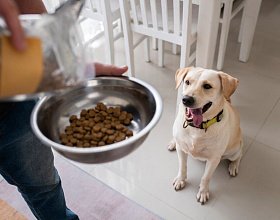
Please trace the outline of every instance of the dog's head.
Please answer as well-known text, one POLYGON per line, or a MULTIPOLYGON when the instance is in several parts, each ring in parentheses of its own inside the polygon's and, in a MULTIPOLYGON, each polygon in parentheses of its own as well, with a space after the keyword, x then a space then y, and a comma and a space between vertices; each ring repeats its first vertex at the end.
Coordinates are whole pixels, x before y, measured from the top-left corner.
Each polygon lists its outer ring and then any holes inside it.
POLYGON ((221 111, 221 105, 225 99, 229 101, 231 96, 237 88, 238 83, 237 79, 225 73, 208 69, 189 67, 177 70, 175 77, 176 84, 176 88, 178 88, 182 82, 183 84, 182 99, 182 103, 186 109, 186 116, 192 119, 195 125, 198 126, 200 125, 203 119, 203 114, 208 115, 216 114, 217 111, 221 111))

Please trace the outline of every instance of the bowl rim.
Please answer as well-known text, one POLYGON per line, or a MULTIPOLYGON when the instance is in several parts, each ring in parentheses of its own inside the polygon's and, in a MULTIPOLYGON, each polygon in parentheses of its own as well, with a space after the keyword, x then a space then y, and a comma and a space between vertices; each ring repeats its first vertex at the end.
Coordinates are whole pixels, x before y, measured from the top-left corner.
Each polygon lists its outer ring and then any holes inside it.
POLYGON ((42 106, 46 99, 50 97, 50 95, 46 95, 37 102, 31 114, 31 118, 30 119, 33 132, 37 137, 40 140, 45 144, 59 151, 70 153, 86 154, 91 153, 102 153, 126 146, 131 144, 135 142, 140 139, 151 131, 151 130, 157 123, 160 118, 162 113, 163 105, 161 97, 155 88, 147 83, 139 79, 133 77, 123 76, 98 76, 92 79, 85 83, 85 86, 89 86, 91 82, 97 78, 103 78, 107 79, 111 78, 118 79, 123 79, 131 81, 139 84, 148 89, 152 93, 155 100, 156 105, 156 109, 154 115, 152 119, 142 130, 131 137, 125 140, 113 144, 107 145, 100 147, 93 147, 85 148, 71 147, 60 144, 53 141, 47 138, 40 130, 37 124, 37 118, 38 112, 41 106, 42 106))

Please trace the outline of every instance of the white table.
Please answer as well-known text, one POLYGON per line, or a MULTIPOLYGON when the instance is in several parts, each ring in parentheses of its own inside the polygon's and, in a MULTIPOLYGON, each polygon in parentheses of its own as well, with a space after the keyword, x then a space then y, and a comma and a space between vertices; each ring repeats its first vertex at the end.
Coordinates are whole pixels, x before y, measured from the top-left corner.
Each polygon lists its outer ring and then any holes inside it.
MULTIPOLYGON (((220 10, 221 0, 202 0, 200 1, 197 33, 197 37, 196 62, 196 66, 207 68, 213 68, 213 63, 218 31, 220 15, 220 10)), ((245 7, 243 14, 244 18, 243 23, 243 27, 245 31, 242 32, 241 45, 239 60, 245 62, 248 60, 250 52, 252 46, 253 38, 254 34, 260 7, 262 0, 246 0, 245 7)))

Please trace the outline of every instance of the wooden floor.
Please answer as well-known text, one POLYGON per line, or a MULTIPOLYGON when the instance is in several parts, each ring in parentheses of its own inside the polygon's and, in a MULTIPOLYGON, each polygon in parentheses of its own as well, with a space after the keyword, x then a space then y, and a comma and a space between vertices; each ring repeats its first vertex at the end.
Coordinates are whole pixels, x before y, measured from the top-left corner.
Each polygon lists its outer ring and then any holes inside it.
POLYGON ((7 203, 4 201, 0 199, 0 220, 26 220, 26 218, 20 213, 15 209, 7 203))
MULTIPOLYGON (((61 177, 64 190, 68 207, 76 213, 77 213, 81 220, 107 220, 111 219, 118 220, 144 220, 156 220, 160 218, 134 202, 128 199, 119 193, 105 185, 93 177, 89 175, 64 159, 60 157, 56 157, 56 166, 61 177)), ((0 183, 0 199, 4 200, 11 206, 15 208, 18 212, 23 214, 28 219, 36 219, 32 214, 17 190, 14 186, 9 185, 4 179, 0 183)))

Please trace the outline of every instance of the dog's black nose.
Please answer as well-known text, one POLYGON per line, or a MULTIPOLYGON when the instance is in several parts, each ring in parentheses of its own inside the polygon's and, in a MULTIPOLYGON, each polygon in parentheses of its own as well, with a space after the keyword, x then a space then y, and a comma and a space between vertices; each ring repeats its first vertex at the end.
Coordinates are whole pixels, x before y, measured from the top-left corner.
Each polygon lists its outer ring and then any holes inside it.
POLYGON ((192 96, 187 96, 187 95, 183 97, 182 100, 183 104, 188 107, 190 107, 194 104, 195 100, 192 96))

